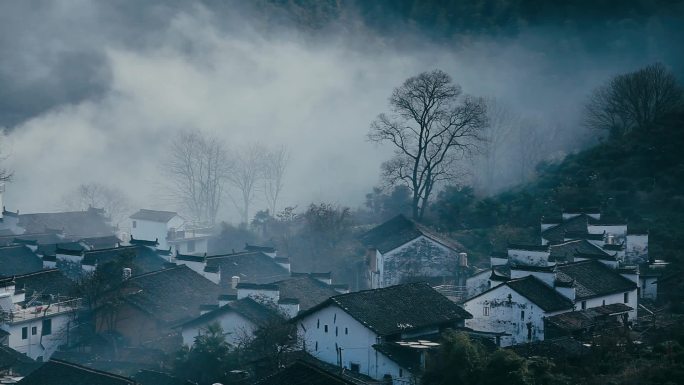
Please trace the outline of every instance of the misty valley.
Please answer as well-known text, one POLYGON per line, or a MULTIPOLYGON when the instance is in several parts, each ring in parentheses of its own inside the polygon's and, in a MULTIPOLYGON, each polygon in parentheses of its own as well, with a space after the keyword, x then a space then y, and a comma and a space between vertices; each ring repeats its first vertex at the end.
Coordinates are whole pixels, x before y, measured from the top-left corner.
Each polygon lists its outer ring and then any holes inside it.
POLYGON ((7 0, 0 7, 0 384, 43 385, 372 385, 667 385, 684 383, 684 162, 680 154, 684 143, 684 1, 516 1, 363 0, 35 1, 7 0))

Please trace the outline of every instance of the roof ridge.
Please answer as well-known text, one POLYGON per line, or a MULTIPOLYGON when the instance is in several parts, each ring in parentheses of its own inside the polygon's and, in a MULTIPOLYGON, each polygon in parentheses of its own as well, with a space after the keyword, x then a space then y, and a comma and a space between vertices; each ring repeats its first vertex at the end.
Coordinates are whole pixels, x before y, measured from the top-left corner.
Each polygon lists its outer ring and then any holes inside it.
POLYGON ((132 384, 135 384, 135 381, 127 377, 122 376, 112 373, 95 369, 81 365, 71 362, 54 358, 47 362, 52 362, 56 364, 72 367, 78 369, 89 372, 126 381, 132 384))

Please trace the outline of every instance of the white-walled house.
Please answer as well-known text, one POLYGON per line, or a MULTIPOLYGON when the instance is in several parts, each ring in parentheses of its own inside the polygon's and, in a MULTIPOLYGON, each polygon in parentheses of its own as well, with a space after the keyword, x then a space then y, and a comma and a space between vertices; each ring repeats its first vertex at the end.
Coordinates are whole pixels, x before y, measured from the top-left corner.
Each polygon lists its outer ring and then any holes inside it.
POLYGON ((386 348, 391 343, 394 349, 408 349, 409 353, 416 353, 409 348, 400 346, 395 342, 437 333, 445 328, 463 326, 465 319, 471 315, 423 282, 392 286, 385 288, 356 292, 334 296, 320 304, 301 313, 291 321, 296 323, 306 351, 319 360, 369 376, 377 380, 385 380, 389 378, 396 384, 413 384, 420 375, 420 364, 411 366, 400 362, 389 354, 386 348))
POLYGON ((141 240, 156 240, 159 244, 159 249, 166 250, 170 246, 167 240, 169 232, 174 232, 182 227, 185 222, 176 212, 142 209, 129 217, 130 221, 131 237, 141 240))
POLYGON ((500 346, 507 346, 543 340, 544 336, 544 318, 572 310, 574 305, 572 301, 560 294, 550 286, 535 276, 529 275, 525 277, 514 279, 494 287, 464 302, 464 309, 474 316, 465 321, 466 326, 475 330, 489 332, 506 333, 500 339, 500 346))
POLYGON ((57 270, 52 269, 0 280, 0 328, 9 334, 7 346, 33 359, 46 362, 58 347, 67 343, 70 331, 74 326, 73 321, 76 311, 80 308, 81 299, 65 296, 69 290, 70 281, 57 270))
POLYGON ((285 322, 278 312, 273 308, 258 302, 251 298, 247 297, 224 304, 216 309, 205 313, 198 317, 184 323, 180 327, 184 345, 192 346, 196 337, 204 334, 209 326, 216 323, 220 325, 225 335, 226 341, 233 346, 237 346, 247 338, 251 336, 258 327, 268 325, 269 322, 278 321, 285 322))
POLYGON ((464 285, 467 259, 463 246, 454 241, 450 240, 411 220, 402 215, 400 215, 372 229, 362 236, 361 240, 367 249, 368 275, 369 287, 374 288, 380 288, 422 278, 442 277, 459 285, 464 285))

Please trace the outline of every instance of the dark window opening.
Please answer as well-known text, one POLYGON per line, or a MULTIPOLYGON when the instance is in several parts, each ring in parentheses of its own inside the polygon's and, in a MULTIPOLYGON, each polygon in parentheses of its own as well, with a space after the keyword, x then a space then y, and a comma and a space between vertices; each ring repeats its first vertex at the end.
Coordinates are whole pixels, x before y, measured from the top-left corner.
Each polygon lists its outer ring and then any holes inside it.
POLYGON ((530 340, 532 339, 532 325, 531 323, 527 323, 527 339, 530 340))
POLYGON ((33 326, 35 327, 32 327, 31 331, 31 335, 36 335, 37 333, 37 327, 33 326))
POLYGON ((328 331, 328 325, 326 325, 328 324, 324 325, 324 332, 327 333, 328 331))
POLYGON ((629 293, 627 292, 625 293, 624 294, 624 303, 628 303, 629 301, 629 293))
POLYGON ((350 369, 352 372, 359 373, 360 371, 360 364, 356 363, 350 363, 350 369))
POLYGON ((320 319, 318 319, 317 322, 317 328, 320 328, 320 319))
POLYGON ((336 327, 335 330, 335 335, 338 336, 338 327, 336 327))
POLYGON ((586 308, 586 301, 582 301, 581 304, 582 311, 583 310, 587 309, 586 308))
POLYGON ((22 339, 27 339, 28 337, 28 327, 23 327, 22 330, 22 339))
POLYGON ((52 331, 52 324, 51 319, 44 319, 42 323, 42 335, 50 335, 52 331))
POLYGON ((132 228, 136 228, 137 226, 137 222, 134 220, 132 223, 132 228))
POLYGON ((401 367, 399 370, 399 377, 403 377, 403 370, 401 367))
POLYGON ((348 328, 345 327, 345 335, 348 335, 348 328))
POLYGON ((318 348, 318 343, 316 340, 315 345, 315 349, 317 352, 318 348))
POLYGON ((525 318, 525 312, 523 311, 522 310, 520 314, 521 320, 524 320, 525 318))

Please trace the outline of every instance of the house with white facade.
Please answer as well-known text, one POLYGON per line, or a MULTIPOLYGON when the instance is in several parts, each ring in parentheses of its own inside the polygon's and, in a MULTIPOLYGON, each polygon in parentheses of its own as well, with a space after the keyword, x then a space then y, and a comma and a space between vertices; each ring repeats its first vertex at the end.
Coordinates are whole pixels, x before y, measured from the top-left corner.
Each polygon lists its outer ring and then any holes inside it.
POLYGON ((367 277, 370 288, 381 288, 405 282, 429 278, 443 278, 445 282, 449 282, 463 286, 465 278, 464 272, 467 267, 467 256, 464 252, 465 248, 457 242, 442 236, 422 225, 403 216, 399 215, 365 233, 361 239, 367 250, 368 273, 367 277))
POLYGON ((544 318, 565 312, 573 310, 574 304, 570 299, 560 294, 552 287, 533 275, 529 275, 522 278, 512 279, 483 292, 465 301, 463 307, 474 317, 465 321, 466 326, 475 330, 505 333, 499 340, 499 347, 544 340, 544 318))
POLYGON ((0 328, 8 334, 7 346, 34 359, 40 361, 47 360, 60 346, 68 343, 70 330, 74 328, 75 315, 81 304, 81 299, 69 296, 73 283, 65 277, 55 268, 0 280, 0 328))
POLYGON ((183 254, 203 254, 207 252, 209 239, 212 235, 212 228, 198 225, 186 220, 175 212, 143 209, 142 209, 129 217, 130 221, 130 235, 132 239, 154 241, 158 242, 159 249, 164 250, 171 248, 173 252, 177 252, 183 254))
POLYGON ((392 380, 394 384, 413 384, 419 378, 424 362, 424 350, 410 347, 418 344, 422 348, 429 348, 421 342, 410 340, 436 334, 446 328, 462 327, 470 314, 425 283, 411 283, 376 289, 337 295, 301 313, 290 321, 296 323, 306 351, 314 357, 324 362, 372 377, 377 380, 392 380), (398 357, 415 356, 417 361, 411 365, 398 357), (395 354, 399 349, 406 354, 395 354))

